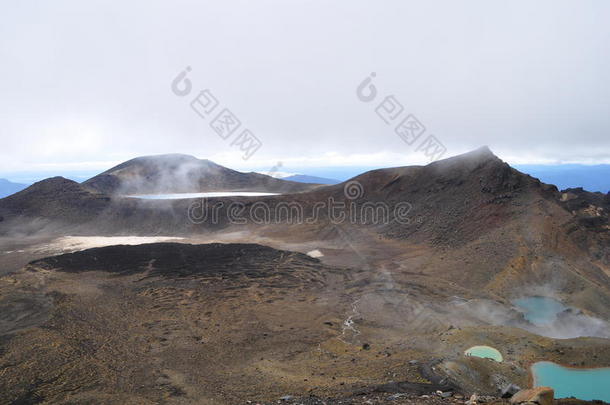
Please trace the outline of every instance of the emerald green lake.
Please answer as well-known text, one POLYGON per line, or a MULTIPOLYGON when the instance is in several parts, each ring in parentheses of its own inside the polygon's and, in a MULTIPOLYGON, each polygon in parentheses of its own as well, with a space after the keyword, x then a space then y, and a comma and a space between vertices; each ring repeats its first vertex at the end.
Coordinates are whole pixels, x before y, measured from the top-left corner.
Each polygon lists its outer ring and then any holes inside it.
POLYGON ((488 346, 473 346, 465 351, 465 355, 469 356, 473 356, 483 358, 487 358, 492 359, 498 362, 502 362, 503 358, 500 352, 496 349, 492 347, 488 346))
POLYGON ((555 391, 555 397, 560 398, 573 397, 584 400, 599 400, 610 402, 610 367, 606 368, 599 368, 581 369, 564 367, 552 362, 545 361, 536 363, 532 366, 532 372, 534 379, 534 386, 545 386, 552 387, 555 391))

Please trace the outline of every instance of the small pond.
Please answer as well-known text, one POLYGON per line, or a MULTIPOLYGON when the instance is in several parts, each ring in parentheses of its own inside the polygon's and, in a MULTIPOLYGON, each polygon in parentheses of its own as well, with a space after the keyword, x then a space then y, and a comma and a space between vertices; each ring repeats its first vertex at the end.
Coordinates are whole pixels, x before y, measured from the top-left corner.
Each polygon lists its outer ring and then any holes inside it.
POLYGON ((473 356, 483 358, 487 358, 492 359, 498 362, 502 362, 503 358, 500 352, 496 349, 492 347, 480 345, 481 346, 474 346, 470 348, 465 351, 465 355, 469 356, 473 356))

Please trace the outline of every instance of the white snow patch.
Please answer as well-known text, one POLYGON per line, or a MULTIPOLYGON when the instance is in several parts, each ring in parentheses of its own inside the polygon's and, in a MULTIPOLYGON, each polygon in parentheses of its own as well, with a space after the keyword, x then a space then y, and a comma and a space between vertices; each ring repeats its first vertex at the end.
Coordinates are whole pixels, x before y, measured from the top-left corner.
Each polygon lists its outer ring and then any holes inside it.
POLYGON ((323 257, 324 255, 320 250, 317 249, 307 252, 307 255, 311 257, 316 258, 323 257))
POLYGON ((157 236, 116 236, 112 237, 94 236, 67 236, 58 238, 45 245, 38 247, 36 251, 65 252, 71 252, 93 248, 117 245, 137 245, 149 243, 154 243, 183 240, 184 238, 179 237, 157 236))

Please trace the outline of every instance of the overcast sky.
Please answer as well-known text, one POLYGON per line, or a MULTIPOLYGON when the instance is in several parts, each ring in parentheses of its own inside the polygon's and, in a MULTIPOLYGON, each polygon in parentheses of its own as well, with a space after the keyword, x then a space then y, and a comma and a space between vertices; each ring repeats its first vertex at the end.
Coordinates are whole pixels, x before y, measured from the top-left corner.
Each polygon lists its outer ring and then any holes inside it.
POLYGON ((566 162, 610 163, 610 1, 595 1, 373 1, 221 0, 213 1, 24 1, 3 2, 0 14, 0 173, 25 170, 105 169, 112 164, 140 155, 178 152, 211 159, 234 168, 265 168, 281 161, 288 166, 367 165, 388 166, 426 162, 424 154, 402 141, 374 111, 379 102, 391 95, 404 106, 404 114, 412 114, 447 148, 446 157, 488 144, 500 157, 512 163, 566 162), (220 101, 217 111, 227 107, 263 144, 249 160, 243 161, 241 151, 210 128, 211 115, 202 119, 188 104, 206 88, 220 101), (365 103, 356 96, 356 88, 373 71, 378 96, 373 102, 365 103), (171 82, 189 65, 192 92, 183 98, 172 93, 171 82))

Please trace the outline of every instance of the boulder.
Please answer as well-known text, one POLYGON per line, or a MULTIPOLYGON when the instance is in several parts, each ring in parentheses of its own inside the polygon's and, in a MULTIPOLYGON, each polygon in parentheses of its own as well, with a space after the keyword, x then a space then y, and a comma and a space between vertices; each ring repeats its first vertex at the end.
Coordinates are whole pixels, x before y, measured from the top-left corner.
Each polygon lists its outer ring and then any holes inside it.
POLYGON ((549 405, 553 405, 554 394, 554 390, 549 387, 536 387, 534 388, 522 390, 516 393, 510 400, 510 404, 528 404, 549 405))
POLYGON ((503 398, 510 398, 522 389, 520 387, 514 384, 510 383, 508 383, 500 388, 501 396, 503 398))
POLYGON ((478 400, 478 396, 475 392, 474 395, 473 393, 468 401, 466 401, 466 405, 476 405, 478 400))

